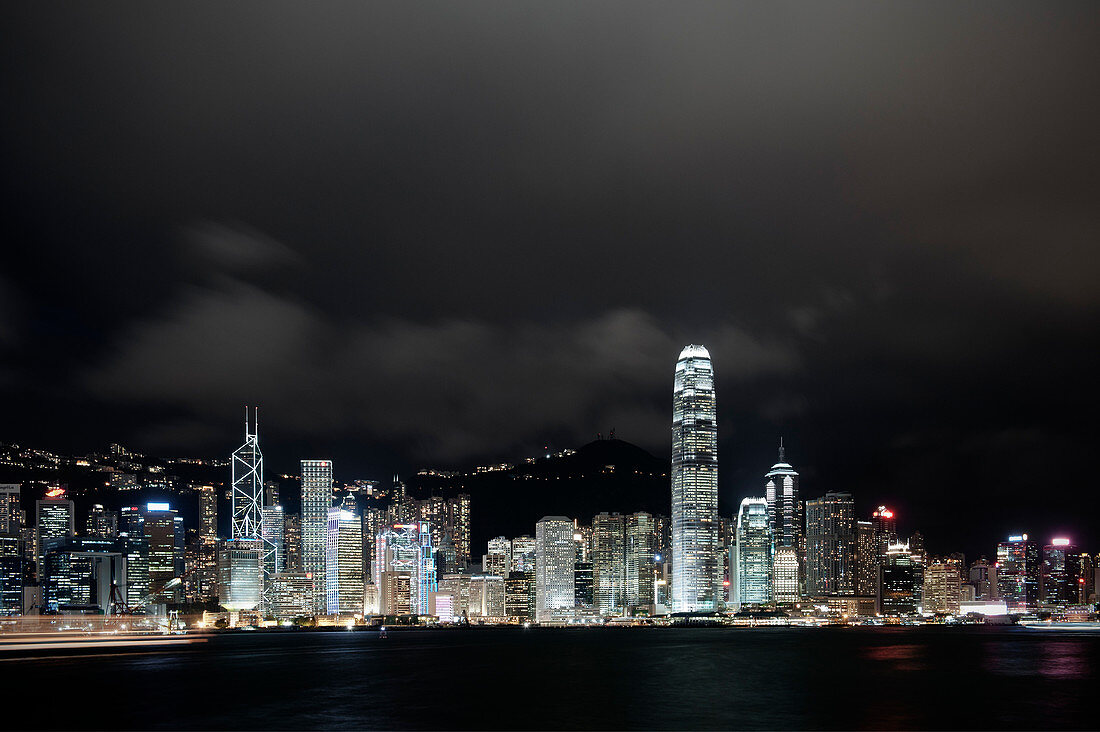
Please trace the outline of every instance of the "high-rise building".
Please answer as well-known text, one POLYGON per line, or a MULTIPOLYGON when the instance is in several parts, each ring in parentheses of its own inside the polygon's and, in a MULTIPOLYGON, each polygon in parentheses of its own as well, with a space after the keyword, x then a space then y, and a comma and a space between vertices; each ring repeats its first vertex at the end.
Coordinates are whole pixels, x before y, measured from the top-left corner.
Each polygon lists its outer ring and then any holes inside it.
POLYGON ((802 547, 803 531, 802 503, 799 496, 799 475, 785 459, 785 451, 781 439, 779 448, 778 461, 765 475, 765 496, 767 503, 769 525, 773 534, 776 547, 802 547))
POLYGON ((997 577, 999 594, 1010 611, 1023 612, 1036 609, 1039 605, 1040 559, 1039 545, 1034 541, 1029 539, 1027 534, 1009 536, 1007 541, 998 544, 997 555, 997 577))
POLYGON ((167 587, 174 578, 182 576, 183 568, 184 531, 181 517, 168 503, 158 502, 149 502, 142 512, 142 524, 148 544, 148 575, 154 603, 176 603, 181 601, 180 586, 167 587))
POLYGON ((450 594, 453 598, 452 610, 456 618, 468 616, 470 600, 470 589, 471 575, 462 573, 451 573, 440 578, 438 582, 438 592, 450 594))
POLYGON ((313 615, 313 578, 306 572, 286 572, 275 574, 272 579, 272 592, 271 613, 276 619, 283 620, 301 617, 308 617, 313 615))
POLYGON ((262 539, 263 477, 263 457, 258 445, 258 408, 254 408, 252 421, 246 406, 245 411, 245 441, 232 455, 231 474, 232 478, 231 501, 232 510, 231 539, 262 539))
POLYGON ((429 594, 438 590, 434 548, 431 542, 431 529, 428 522, 419 521, 407 524, 393 524, 381 530, 376 540, 375 559, 372 570, 374 583, 379 589, 382 614, 387 615, 405 614, 396 611, 401 605, 402 596, 400 591, 403 585, 401 580, 395 579, 390 575, 404 575, 408 577, 410 613, 429 616, 429 594))
POLYGON ((806 502, 806 563, 807 593, 812 596, 835 595, 853 595, 856 584, 856 529, 853 499, 850 493, 829 492, 824 496, 806 502))
POLYGON ((22 540, 18 532, 2 531, 0 535, 0 615, 6 616, 21 615, 23 610, 23 551, 22 540))
POLYGON ((889 546, 900 542, 897 530, 897 519, 894 511, 884 506, 879 506, 872 514, 871 521, 874 538, 877 549, 877 563, 881 563, 884 559, 889 546))
POLYGON ((736 606, 751 605, 765 605, 772 602, 773 577, 773 549, 774 543, 769 518, 769 505, 766 497, 742 499, 737 520, 735 559, 731 564, 737 568, 730 578, 734 589, 733 600, 736 606))
POLYGON ((1054 538, 1051 544, 1044 546, 1043 551, 1040 580, 1042 604, 1048 607, 1057 607, 1079 603, 1079 580, 1081 576, 1081 551, 1067 538, 1054 538))
POLYGON ((953 559, 936 559, 929 562, 923 572, 922 610, 926 613, 943 613, 955 615, 960 614, 961 590, 961 578, 957 561, 953 559))
POLYGON ((622 616, 625 612, 625 587, 626 579, 625 526, 624 517, 617 513, 600 513, 594 517, 592 527, 592 550, 591 555, 595 593, 595 605, 602 616, 622 616))
POLYGON ((655 563, 657 554, 656 539, 656 526, 652 514, 641 512, 630 515, 627 519, 626 532, 626 606, 631 609, 648 608, 654 604, 655 563))
MULTIPOLYGON (((284 517, 284 540, 285 550, 284 573, 297 573, 302 572, 301 525, 301 518, 299 513, 287 513, 284 517)), ((364 549, 371 545, 365 535, 364 540, 364 549)))
POLYGON ((285 519, 282 505, 265 505, 262 510, 263 523, 262 527, 263 537, 266 546, 270 548, 265 557, 265 575, 269 576, 278 573, 285 572, 285 519))
POLYGON ((326 580, 327 612, 331 615, 364 614, 363 542, 361 520, 354 514, 342 508, 329 508, 328 521, 326 567, 327 575, 326 580))
POLYGON ((217 597, 217 564, 218 530, 217 491, 214 485, 201 485, 196 488, 199 499, 198 557, 197 582, 199 597, 205 600, 217 597))
POLYGON ((912 554, 908 544, 891 544, 883 561, 879 566, 879 574, 877 602, 877 612, 883 615, 892 616, 910 615, 916 613, 920 604, 923 584, 922 567, 912 554))
POLYGON ((220 604, 228 610, 235 612, 245 610, 252 610, 260 606, 263 590, 262 553, 262 539, 232 539, 222 542, 218 554, 218 594, 220 604))
POLYGON ((328 512, 333 496, 333 466, 331 460, 301 460, 301 526, 302 564, 304 571, 310 574, 314 581, 314 607, 316 612, 325 612, 327 608, 325 557, 327 550, 328 512))
POLYGON ((121 507, 119 522, 119 534, 123 550, 126 556, 126 578, 125 597, 127 605, 133 609, 142 608, 147 604, 151 587, 149 573, 149 542, 145 534, 144 523, 144 512, 139 506, 121 507))
POLYGON ((510 540, 505 537, 501 536, 489 540, 487 544, 487 552, 483 557, 483 574, 507 577, 510 572, 512 549, 510 540))
POLYGON ((44 557, 44 545, 47 540, 55 538, 67 538, 75 535, 75 503, 67 498, 64 488, 52 488, 47 493, 45 498, 36 501, 36 519, 35 524, 37 545, 35 551, 35 559, 40 582, 44 557))
POLYGON ((0 533, 18 534, 21 527, 21 484, 0 484, 0 533))
POLYGON ((573 539, 574 525, 572 520, 561 516, 548 516, 540 519, 536 525, 536 619, 541 623, 573 617, 574 598, 574 566, 576 555, 576 547, 573 539))
POLYGON ((504 578, 498 575, 489 575, 482 574, 471 576, 469 594, 468 617, 495 618, 504 618, 506 614, 506 595, 504 578))
POLYGON ((857 569, 855 594, 862 596, 870 596, 875 594, 876 590, 879 559, 879 549, 873 521, 857 520, 856 525, 856 561, 857 569))
POLYGON ((450 532, 457 556, 457 560, 463 568, 469 563, 471 554, 470 521, 470 511, 471 503, 469 494, 459 494, 448 501, 450 520, 450 532))
POLYGON ((718 593, 717 540, 718 508, 716 402, 713 368, 708 350, 703 345, 687 345, 679 355, 674 378, 672 470, 671 481, 672 503, 672 612, 704 612, 717 610, 718 593))
POLYGON ((996 563, 989 563, 986 558, 982 557, 971 565, 969 572, 969 583, 975 587, 975 599, 979 601, 992 601, 1000 598, 998 585, 997 568, 996 563))
POLYGON ((90 538, 115 539, 118 535, 118 512, 105 509, 102 504, 94 504, 89 511, 85 528, 85 535, 90 538))
POLYGON ((796 604, 801 600, 800 583, 800 566, 798 549, 794 547, 778 547, 775 551, 773 566, 773 573, 774 577, 773 588, 775 602, 779 605, 791 605, 796 604))
POLYGON ((86 613, 106 613, 111 602, 112 587, 118 584, 121 592, 125 592, 126 576, 124 554, 117 540, 81 537, 56 537, 45 540, 41 588, 42 608, 51 612, 76 611, 86 613))
POLYGON ((574 607, 589 613, 597 609, 593 563, 589 561, 576 561, 573 566, 574 596, 574 607))
POLYGON ((513 570, 505 581, 505 609, 507 617, 533 621, 535 604, 535 571, 513 570))
POLYGON ((534 537, 528 535, 525 535, 514 538, 511 543, 512 551, 511 571, 516 572, 529 572, 533 574, 535 570, 535 563, 536 543, 534 537))

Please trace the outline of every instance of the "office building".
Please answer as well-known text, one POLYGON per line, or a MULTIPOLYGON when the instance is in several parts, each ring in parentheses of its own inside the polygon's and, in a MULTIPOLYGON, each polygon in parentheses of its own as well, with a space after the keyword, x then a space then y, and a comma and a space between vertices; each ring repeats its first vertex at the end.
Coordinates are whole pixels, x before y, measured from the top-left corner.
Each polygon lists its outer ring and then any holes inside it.
POLYGON ((856 584, 856 527, 852 494, 830 492, 824 496, 806 502, 806 581, 807 593, 812 596, 837 595, 854 595, 856 584))
POLYGON ((799 494, 799 475, 785 459, 785 451, 781 439, 779 448, 778 461, 765 475, 765 498, 767 502, 768 521, 776 547, 790 547, 801 548, 803 544, 803 527, 802 504, 799 494))
POLYGON ((644 608, 648 610, 654 603, 655 566, 657 553, 656 540, 656 525, 652 514, 641 512, 626 517, 626 606, 634 610, 644 608))
POLYGON ((877 605, 878 613, 888 616, 897 616, 917 614, 920 605, 923 582, 922 568, 911 552, 908 544, 893 544, 888 547, 884 560, 879 566, 877 605))
POLYGON ((536 619, 540 622, 548 622, 572 617, 575 602, 574 589, 574 568, 576 553, 576 546, 573 539, 574 525, 572 520, 561 516, 546 516, 536 523, 536 619))
POLYGON ((36 540, 35 559, 39 581, 41 580, 44 552, 44 544, 47 540, 55 538, 67 538, 75 535, 75 505, 73 501, 66 498, 66 491, 62 488, 52 488, 47 493, 45 498, 36 501, 36 518, 35 522, 36 540))
POLYGON ((772 603, 773 575, 773 539, 769 518, 769 505, 766 497, 742 499, 737 519, 736 540, 731 568, 736 568, 731 574, 731 585, 734 590, 732 600, 736 607, 747 605, 762 606, 772 603))
POLYGON ((487 544, 487 551, 483 558, 483 573, 503 577, 507 577, 511 567, 512 559, 512 552, 511 541, 505 537, 501 536, 489 540, 487 544))
POLYGON ((773 596, 777 605, 793 605, 799 603, 801 599, 799 554, 797 547, 778 547, 775 551, 773 566, 773 596))
POLYGON ((534 537, 528 535, 524 535, 512 539, 512 554, 511 571, 518 572, 529 572, 533 576, 535 569, 536 542, 534 537))
POLYGON ((118 537, 118 512, 105 509, 103 505, 95 504, 89 511, 86 522, 85 535, 90 538, 98 538, 111 540, 118 537))
POLYGON ((1051 544, 1044 546, 1043 550, 1040 579, 1042 604, 1047 607, 1062 607, 1079 603, 1079 581, 1082 576, 1081 551, 1067 538, 1054 538, 1051 544))
POLYGON ((0 533, 17 534, 22 527, 21 514, 21 484, 0 484, 0 533))
POLYGON ((995 563, 991 563, 983 556, 970 566, 968 575, 969 583, 975 587, 975 601, 992 601, 999 598, 997 567, 995 563))
POLYGON ((167 502, 149 502, 141 513, 144 533, 148 543, 148 576, 154 603, 177 603, 181 601, 181 587, 177 584, 169 588, 172 579, 183 576, 184 546, 185 537, 182 518, 167 502))
POLYGON ((467 612, 469 617, 503 619, 506 615, 506 594, 504 578, 498 575, 489 575, 481 574, 471 576, 470 580, 469 597, 467 612))
POLYGON ((962 597, 961 580, 958 560, 948 558, 929 561, 923 572, 922 610, 926 613, 959 615, 962 597))
POLYGON ((23 573, 23 559, 24 555, 22 541, 18 532, 0 532, 0 615, 5 616, 22 615, 24 582, 23 573))
POLYGON ((328 512, 333 496, 333 466, 330 460, 301 460, 301 540, 303 569, 314 578, 314 610, 322 614, 327 608, 325 556, 327 552, 328 512))
POLYGON ((196 581, 199 597, 205 601, 217 597, 218 503, 216 487, 212 485, 200 485, 195 488, 199 498, 199 522, 197 542, 198 559, 197 560, 196 581))
POLYGON ((282 505, 265 505, 262 510, 262 536, 267 550, 265 554, 265 574, 268 576, 285 571, 285 522, 283 509, 282 505))
POLYGON ((672 586, 673 612, 706 612, 717 610, 719 582, 717 560, 718 507, 716 401, 713 368, 708 350, 700 345, 689 345, 681 351, 676 367, 674 381, 672 469, 671 481, 672 503, 672 565, 674 574, 672 586))
POLYGON ((441 577, 438 582, 438 592, 450 594, 453 598, 453 611, 456 618, 466 617, 469 612, 471 575, 463 573, 451 573, 441 577))
POLYGON ((535 571, 516 570, 511 572, 505 582, 505 613, 510 618, 522 620, 534 620, 535 598, 535 571))
POLYGON ((594 517, 592 527, 592 548, 591 555, 595 593, 595 605, 600 615, 607 617, 625 615, 626 556, 625 551, 625 524, 624 517, 617 513, 601 513, 594 517))
POLYGON ((261 558, 263 548, 261 539, 230 539, 221 543, 218 555, 218 594, 220 604, 229 611, 236 612, 244 610, 252 610, 258 607, 262 599, 263 581, 261 558))
MULTIPOLYGON (((284 572, 289 573, 297 573, 302 572, 301 531, 301 523, 300 514, 287 512, 284 516, 284 545, 285 549, 284 572)), ((372 545, 372 541, 365 534, 364 539, 364 550, 372 545)))
POLYGON ((328 518, 326 568, 327 574, 326 580, 327 612, 331 615, 364 614, 364 592, 362 524, 359 518, 352 512, 336 507, 329 509, 328 518))
POLYGON ((418 521, 407 524, 393 524, 381 530, 376 540, 375 559, 372 571, 374 582, 379 588, 383 614, 390 615, 403 614, 395 611, 401 603, 401 580, 387 577, 396 573, 408 576, 410 613, 429 616, 429 593, 438 591, 435 556, 431 538, 431 529, 428 522, 418 521))
POLYGON ((589 561, 578 561, 573 564, 574 594, 574 607, 580 609, 591 612, 597 609, 593 563, 589 561))
POLYGON ((997 553, 997 577, 999 594, 1011 612, 1025 612, 1037 609, 1039 604, 1040 562, 1040 553, 1038 543, 1029 539, 1027 534, 1011 535, 1007 541, 998 544, 997 553))
POLYGON ((105 614, 110 607, 112 586, 118 585, 121 592, 125 593, 126 581, 125 556, 117 540, 81 537, 59 537, 44 540, 44 558, 41 577, 42 612, 58 613, 105 614))
POLYGON ((272 575, 271 607, 270 614, 277 619, 284 620, 313 616, 313 578, 306 572, 285 572, 272 575))
POLYGON ((864 596, 874 595, 876 591, 879 559, 879 549, 873 522, 869 521, 857 520, 856 525, 856 570, 855 591, 857 595, 864 596))

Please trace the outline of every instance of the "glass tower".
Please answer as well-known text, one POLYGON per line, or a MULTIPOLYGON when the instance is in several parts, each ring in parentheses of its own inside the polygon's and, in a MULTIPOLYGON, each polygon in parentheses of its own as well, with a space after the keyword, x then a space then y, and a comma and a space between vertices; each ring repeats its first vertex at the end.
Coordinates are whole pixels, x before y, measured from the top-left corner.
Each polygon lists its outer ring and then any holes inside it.
POLYGON ((688 345, 682 351, 676 365, 674 382, 672 472, 671 482, 672 502, 672 612, 703 612, 716 610, 718 581, 717 540, 718 507, 716 406, 713 369, 709 353, 703 345, 688 345))
POLYGON ((541 519, 536 525, 536 619, 540 622, 572 617, 572 610, 575 603, 574 566, 577 554, 573 538, 574 528, 572 520, 562 516, 548 516, 541 519))
POLYGON ((768 501, 764 498, 750 498, 742 499, 738 516, 736 552, 737 569, 734 602, 739 605, 762 605, 772 602, 773 546, 773 535, 769 524, 768 501))
POLYGON ((328 511, 332 498, 332 462, 328 460, 301 460, 301 544, 303 569, 312 576, 314 584, 314 609, 323 613, 328 606, 325 587, 328 522, 328 511))

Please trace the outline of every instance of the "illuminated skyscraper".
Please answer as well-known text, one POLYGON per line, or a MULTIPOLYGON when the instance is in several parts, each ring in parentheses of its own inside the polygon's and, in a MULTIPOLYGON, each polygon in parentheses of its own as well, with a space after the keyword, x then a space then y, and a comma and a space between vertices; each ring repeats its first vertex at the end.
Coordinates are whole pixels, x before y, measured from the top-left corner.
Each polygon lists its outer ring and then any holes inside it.
POLYGON ((183 574, 183 553, 184 531, 181 516, 166 503, 151 502, 147 504, 142 514, 142 523, 148 544, 148 573, 151 591, 154 595, 153 602, 172 603, 180 601, 180 588, 176 586, 169 589, 164 589, 173 579, 183 574))
POLYGON ((780 605, 790 605, 798 603, 801 599, 800 584, 800 564, 798 550, 794 547, 780 547, 776 549, 773 565, 773 590, 775 602, 780 605))
POLYGON ((672 584, 673 612, 713 611, 717 609, 718 586, 717 537, 718 509, 716 405, 713 368, 708 350, 700 345, 689 345, 682 350, 677 363, 674 381, 672 471, 672 584))
POLYGON ((877 610, 881 615, 898 616, 915 614, 920 606, 923 583, 922 567, 912 554, 908 544, 890 544, 883 561, 879 566, 877 610))
POLYGON ((263 516, 263 537, 266 546, 270 548, 265 557, 265 576, 285 572, 285 522, 283 509, 282 505, 265 505, 262 510, 263 516))
POLYGON ((18 532, 0 531, 0 615, 9 616, 22 614, 23 606, 23 552, 22 541, 18 532))
POLYGON ((858 520, 856 524, 856 560, 857 570, 855 594, 862 596, 870 596, 875 594, 877 581, 879 558, 878 546, 876 541, 874 525, 871 521, 864 521, 858 520))
POLYGON ((254 417, 251 424, 246 406, 245 411, 245 441, 232 455, 232 487, 231 498, 232 512, 231 535, 232 539, 260 539, 262 535, 261 529, 263 498, 263 461, 262 454, 258 446, 258 408, 254 409, 254 417))
POLYGON ((261 564, 262 539, 232 539, 223 542, 218 553, 218 589, 219 603, 229 611, 253 610, 261 603, 263 586, 263 576, 261 564))
POLYGON ((483 574, 492 575, 502 577, 507 577, 510 571, 512 550, 511 543, 506 537, 500 536, 489 540, 487 544, 487 551, 483 558, 483 574))
POLYGON ((21 484, 0 484, 0 533, 18 534, 21 527, 21 484))
POLYGON ((574 539, 574 525, 572 520, 561 516, 548 516, 540 519, 536 525, 536 619, 541 622, 572 618, 575 600, 574 593, 574 564, 577 553, 574 539))
POLYGON ((118 512, 105 509, 103 505, 95 504, 89 511, 87 519, 85 535, 92 538, 115 539, 118 535, 118 512))
POLYGON ((961 579, 959 564, 955 559, 932 560, 924 569, 923 574, 922 609, 926 613, 942 613, 958 615, 960 611, 961 579))
POLYGON ((333 466, 330 460, 301 460, 301 523, 302 563, 304 571, 311 574, 314 582, 314 607, 317 612, 326 612, 327 598, 325 587, 326 571, 325 563, 327 548, 328 512, 333 496, 333 466))
POLYGON ((198 566, 199 564, 197 583, 199 596, 205 600, 217 596, 217 534, 218 530, 217 519, 217 489, 212 485, 201 485, 196 488, 199 497, 198 566))
POLYGON ((653 515, 640 512, 627 516, 626 533, 626 603, 628 608, 648 608, 654 604, 655 561, 656 554, 656 528, 653 515))
POLYGON ((764 605, 772 602, 773 576, 773 540, 769 519, 769 505, 766 498, 749 497, 742 500, 738 514, 736 534, 736 581, 734 585, 733 602, 737 605, 764 605))
POLYGON ((856 525, 852 495, 848 493, 831 493, 806 502, 806 563, 807 593, 812 596, 831 595, 853 595, 856 585, 856 525))
MULTIPOLYGON (((295 573, 302 572, 301 527, 301 521, 300 514, 294 513, 284 515, 284 540, 285 550, 284 573, 295 573)), ((369 541, 365 535, 364 540, 364 549, 369 545, 369 541)))
POLYGON ((383 614, 403 614, 394 610, 400 606, 402 580, 395 579, 396 575, 403 575, 408 577, 408 605, 412 614, 429 615, 429 594, 438 591, 438 586, 433 545, 431 541, 431 529, 428 522, 419 521, 407 524, 393 524, 380 531, 376 540, 375 559, 372 570, 374 583, 379 589, 383 614))
POLYGON ((624 517, 617 513, 601 513, 594 517, 592 527, 592 549, 591 556, 595 594, 595 605, 602 616, 622 616, 625 612, 626 555, 625 548, 625 526, 624 517))
POLYGON ((778 461, 765 476, 765 497, 767 502, 768 520, 773 534, 776 547, 790 547, 803 548, 803 521, 801 504, 799 496, 799 474, 785 460, 785 449, 780 441, 778 461))
POLYGON ((35 523, 37 544, 35 554, 39 576, 41 576, 44 557, 44 544, 48 539, 71 537, 75 534, 75 506, 73 501, 66 499, 64 488, 53 488, 48 491, 44 499, 36 501, 36 519, 35 523))
POLYGON ((1023 612, 1036 609, 1039 603, 1040 562, 1039 546, 1035 541, 1029 540, 1027 534, 1009 536, 1007 541, 999 543, 997 553, 997 574, 999 594, 1010 611, 1023 612))
POLYGON ((534 538, 528 535, 524 535, 514 538, 511 543, 512 551, 511 571, 516 572, 529 572, 533 575, 535 568, 536 543, 534 538))
POLYGON ((505 581, 500 575, 482 575, 471 575, 469 592, 468 617, 497 618, 504 618, 506 614, 506 596, 505 581))
POLYGON ((363 546, 361 521, 356 515, 342 508, 329 508, 328 515, 326 568, 327 573, 326 580, 327 612, 332 615, 362 614, 364 610, 363 546))
POLYGON ((1055 538, 1050 545, 1044 546, 1041 573, 1041 590, 1042 604, 1049 607, 1054 607, 1077 604, 1079 600, 1079 580, 1081 576, 1081 551, 1066 538, 1055 538))

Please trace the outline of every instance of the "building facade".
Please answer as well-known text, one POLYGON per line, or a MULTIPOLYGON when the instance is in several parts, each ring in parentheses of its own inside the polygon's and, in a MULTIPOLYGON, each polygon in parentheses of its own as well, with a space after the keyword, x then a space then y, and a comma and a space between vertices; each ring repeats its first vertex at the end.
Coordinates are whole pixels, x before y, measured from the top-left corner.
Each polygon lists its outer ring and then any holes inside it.
POLYGON ((572 520, 561 516, 546 516, 536 523, 536 619, 540 622, 548 622, 572 616, 575 602, 574 583, 574 567, 576 555, 576 548, 573 537, 574 525, 572 520))
POLYGON ((680 352, 674 376, 672 469, 671 482, 672 503, 671 530, 673 579, 672 588, 672 612, 707 612, 716 610, 718 602, 718 481, 716 402, 713 367, 708 350, 702 345, 689 345, 680 352))
POLYGON ((854 595, 856 584, 856 528, 853 499, 851 493, 831 492, 824 496, 806 502, 806 579, 807 593, 812 596, 837 595, 854 595))
POLYGON ((333 466, 331 460, 301 460, 301 540, 303 569, 312 576, 314 583, 314 611, 324 613, 327 609, 327 596, 325 584, 327 574, 325 562, 327 554, 328 512, 333 499, 333 466))
POLYGON ((763 606, 772 603, 773 578, 774 540, 771 530, 768 501, 765 497, 750 497, 742 500, 737 519, 736 540, 731 565, 737 569, 731 573, 732 601, 738 607, 745 605, 763 606))

